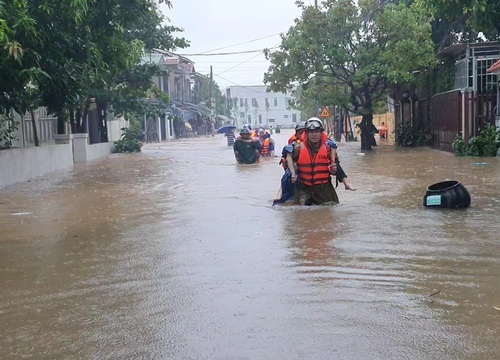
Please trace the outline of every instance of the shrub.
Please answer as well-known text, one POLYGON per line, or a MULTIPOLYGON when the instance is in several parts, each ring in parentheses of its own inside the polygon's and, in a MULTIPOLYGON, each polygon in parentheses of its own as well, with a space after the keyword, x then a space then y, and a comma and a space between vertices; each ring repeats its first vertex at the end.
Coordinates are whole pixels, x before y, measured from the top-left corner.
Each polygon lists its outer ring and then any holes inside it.
POLYGON ((396 127, 395 134, 395 140, 396 144, 405 147, 428 146, 431 141, 431 134, 429 129, 421 129, 408 125, 404 125, 400 124, 396 127))
POLYGON ((496 156, 497 152, 500 147, 500 130, 497 130, 495 126, 489 123, 481 132, 479 135, 470 139, 468 144, 461 138, 457 138, 452 142, 452 146, 457 156, 496 156))
POLYGON ((122 128, 123 133, 120 140, 114 142, 115 147, 114 150, 115 153, 126 153, 139 152, 141 151, 142 143, 138 139, 139 135, 139 131, 135 128, 122 128))
POLYGON ((15 135, 18 128, 18 123, 8 114, 0 114, 0 149, 6 149, 14 147, 14 142, 17 140, 15 135))

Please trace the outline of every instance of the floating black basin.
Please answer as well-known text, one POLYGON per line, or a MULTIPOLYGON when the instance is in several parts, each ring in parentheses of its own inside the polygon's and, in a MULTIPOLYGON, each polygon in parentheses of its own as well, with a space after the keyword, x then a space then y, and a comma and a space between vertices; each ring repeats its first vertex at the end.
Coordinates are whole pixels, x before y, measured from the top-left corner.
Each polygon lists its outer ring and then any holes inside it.
POLYGON ((422 203, 425 207, 442 208, 466 208, 470 206, 471 198, 467 189, 458 181, 444 181, 432 185, 428 187, 422 203))

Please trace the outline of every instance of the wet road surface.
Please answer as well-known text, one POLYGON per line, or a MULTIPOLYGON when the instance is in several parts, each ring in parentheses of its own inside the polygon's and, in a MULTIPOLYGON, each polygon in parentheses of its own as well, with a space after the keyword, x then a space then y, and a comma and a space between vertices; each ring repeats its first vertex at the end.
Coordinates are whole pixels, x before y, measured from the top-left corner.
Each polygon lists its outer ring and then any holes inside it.
MULTIPOLYGON (((500 357, 500 297, 500 158, 457 158, 450 154, 427 149, 399 149, 385 145, 363 156, 358 154, 359 143, 342 143, 339 149, 341 161, 357 192, 338 189, 341 204, 334 207, 271 207, 282 173, 276 159, 265 159, 257 165, 237 165, 222 136, 146 146, 141 154, 117 155, 36 180, 0 189, 0 359, 470 359, 492 359, 500 357), (427 185, 448 179, 460 180, 472 194, 472 207, 466 210, 434 210, 421 207, 427 185)), ((280 150, 290 133, 276 134, 276 142, 280 150)))

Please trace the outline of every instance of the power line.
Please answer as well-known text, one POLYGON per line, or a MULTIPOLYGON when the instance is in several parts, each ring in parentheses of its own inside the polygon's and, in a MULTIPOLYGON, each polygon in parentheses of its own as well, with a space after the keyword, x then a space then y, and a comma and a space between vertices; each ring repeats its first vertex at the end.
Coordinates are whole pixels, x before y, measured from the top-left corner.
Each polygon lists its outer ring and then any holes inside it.
POLYGON ((254 89, 252 89, 252 86, 244 86, 236 83, 221 76, 216 74, 213 74, 216 76, 228 82, 240 87, 248 88, 248 89, 257 93, 262 93, 254 89))
POLYGON ((234 69, 239 66, 242 65, 247 62, 261 55, 262 54, 258 54, 256 55, 251 57, 247 60, 233 66, 228 69, 225 70, 219 73, 219 75, 227 72, 234 69))
MULTIPOLYGON (((253 56, 246 60, 234 66, 219 73, 219 75, 227 72, 238 67, 255 58, 261 55, 262 54, 258 54, 254 56, 253 56)), ((280 44, 277 44, 272 47, 273 48, 279 47, 277 46, 280 44)))
MULTIPOLYGON (((186 57, 191 56, 189 57, 198 56, 221 56, 228 55, 245 54, 258 52, 262 53, 266 49, 257 49, 255 50, 251 50, 234 52, 214 53, 208 54, 204 53, 190 54, 177 54, 186 57)), ((268 48, 268 50, 272 50, 278 48, 276 47, 271 47, 273 48, 268 48)))
POLYGON ((199 54, 204 54, 224 49, 241 45, 257 41, 268 38, 276 36, 280 34, 281 33, 278 33, 270 35, 264 37, 258 38, 243 42, 232 45, 230 45, 214 49, 202 52, 199 54))

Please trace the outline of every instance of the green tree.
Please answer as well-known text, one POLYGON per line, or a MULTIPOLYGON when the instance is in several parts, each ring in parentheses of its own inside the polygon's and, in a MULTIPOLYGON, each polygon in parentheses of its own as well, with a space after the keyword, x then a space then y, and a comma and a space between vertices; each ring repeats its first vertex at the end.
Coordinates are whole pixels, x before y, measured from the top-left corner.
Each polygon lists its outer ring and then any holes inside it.
POLYGON ((265 75, 265 81, 272 91, 291 91, 297 83, 301 84, 304 91, 312 93, 324 104, 343 104, 352 111, 364 115, 360 125, 362 132, 361 148, 369 151, 374 141, 372 120, 375 104, 381 99, 385 98, 390 84, 403 84, 415 81, 414 71, 428 67, 435 62, 434 47, 431 38, 431 28, 429 20, 424 11, 415 6, 409 7, 403 4, 380 6, 378 1, 360 0, 357 5, 349 0, 324 1, 322 11, 299 3, 303 11, 301 16, 282 38, 280 49, 275 52, 265 52, 272 63, 265 75))
POLYGON ((481 35, 488 40, 498 40, 500 37, 500 2, 496 0, 462 0, 448 1, 426 0, 416 0, 416 4, 431 13, 433 17, 433 38, 436 44, 438 51, 455 42, 462 42, 482 40, 481 35))
POLYGON ((69 119, 73 132, 88 131, 85 121, 90 110, 91 99, 95 99, 97 110, 90 124, 97 125, 102 141, 107 141, 105 127, 107 110, 111 105, 116 113, 158 111, 158 106, 153 106, 145 99, 154 98, 163 105, 169 101, 151 81, 153 75, 161 74, 164 70, 155 65, 140 63, 144 49, 158 48, 166 50, 187 46, 186 39, 175 37, 174 33, 181 30, 170 25, 154 3, 148 0, 71 0, 52 0, 30 1, 17 0, 12 2, 0 2, 0 109, 5 113, 12 109, 22 112, 39 105, 45 106, 59 118, 58 131, 64 131, 64 122, 69 119))
MULTIPOLYGON (((218 84, 212 78, 212 95, 215 99, 216 109, 216 113, 220 115, 231 116, 230 103, 223 94, 218 84)), ((211 83, 209 75, 205 75, 197 77, 199 93, 198 96, 200 102, 208 108, 212 105, 210 103, 211 83)))

